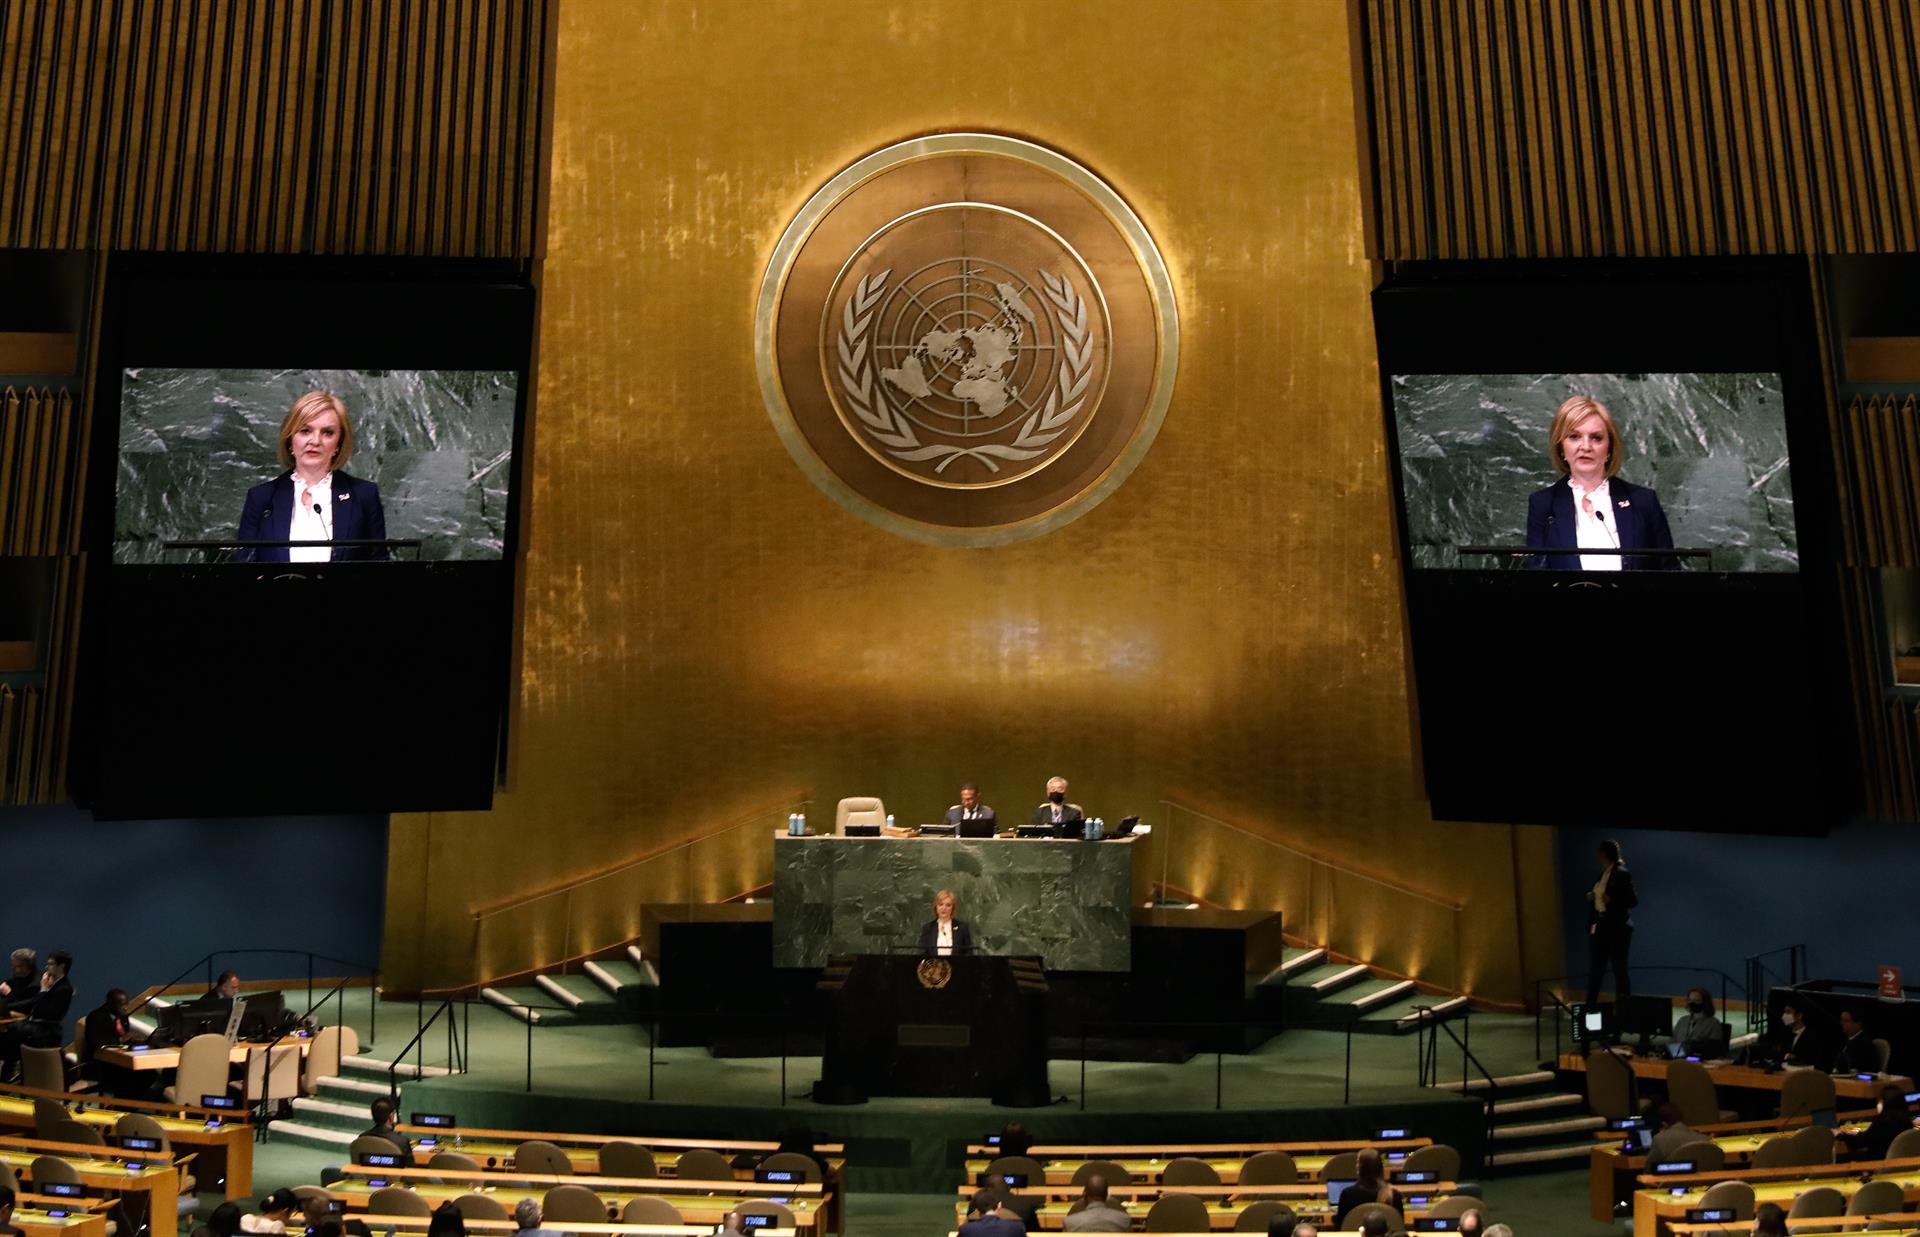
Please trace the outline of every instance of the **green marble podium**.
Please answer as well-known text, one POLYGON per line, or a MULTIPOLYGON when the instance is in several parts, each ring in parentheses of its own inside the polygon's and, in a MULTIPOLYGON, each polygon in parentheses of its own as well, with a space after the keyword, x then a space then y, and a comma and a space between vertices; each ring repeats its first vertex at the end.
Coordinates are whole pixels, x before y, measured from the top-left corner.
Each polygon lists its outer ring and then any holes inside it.
POLYGON ((774 835, 774 966, 800 968, 821 967, 831 955, 883 954, 914 949, 921 927, 932 918, 931 901, 936 890, 951 889, 958 900, 956 917, 970 924, 976 949, 990 955, 1039 956, 1049 971, 1128 971, 1131 965, 1132 838, 1101 841, 1019 839, 793 837, 774 835))

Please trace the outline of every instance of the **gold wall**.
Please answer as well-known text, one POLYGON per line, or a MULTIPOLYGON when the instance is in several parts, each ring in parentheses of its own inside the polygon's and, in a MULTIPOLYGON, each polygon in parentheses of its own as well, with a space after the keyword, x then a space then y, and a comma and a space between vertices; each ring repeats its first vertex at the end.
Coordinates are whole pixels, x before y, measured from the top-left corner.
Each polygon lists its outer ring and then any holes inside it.
MULTIPOLYGON (((1370 320, 1347 7, 1336 0, 1110 0, 983 9, 971 0, 688 2, 560 6, 521 679, 511 787, 490 812, 394 818, 385 964, 389 989, 465 984, 592 945, 553 916, 525 926, 534 948, 492 933, 477 951, 474 912, 648 854, 796 797, 812 797, 816 820, 843 794, 880 794, 906 823, 929 818, 971 777, 1004 813, 1029 809, 1056 771, 1091 810, 1164 822, 1163 798, 1227 819, 1256 837, 1192 822, 1162 838, 1168 883, 1227 904, 1280 905, 1309 861, 1258 843, 1260 836, 1460 903, 1464 985, 1509 1000, 1560 956, 1548 833, 1430 822, 1413 758, 1400 595, 1370 320), (808 483, 777 440, 756 386, 751 344, 755 290, 780 229, 813 190, 858 156, 908 135, 951 129, 994 130, 1049 143, 1113 183, 1149 225, 1173 270, 1182 322, 1182 370, 1162 433, 1130 481, 1083 519, 1033 542, 987 550, 942 550, 864 525, 808 483)), ((1400 894, 1345 878, 1336 944, 1428 974, 1440 927, 1407 932, 1400 894)), ((687 896, 688 867, 662 861, 656 884, 608 881, 626 899, 687 896)), ((770 820, 739 832, 742 878, 758 872, 770 820)))

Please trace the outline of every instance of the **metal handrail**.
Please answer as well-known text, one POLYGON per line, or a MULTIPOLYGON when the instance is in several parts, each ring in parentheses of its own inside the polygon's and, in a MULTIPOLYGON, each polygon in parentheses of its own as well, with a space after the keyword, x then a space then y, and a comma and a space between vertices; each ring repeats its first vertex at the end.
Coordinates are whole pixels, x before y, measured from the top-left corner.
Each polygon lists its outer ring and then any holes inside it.
POLYGON ((1375 884, 1399 894, 1420 900, 1449 911, 1457 912, 1464 909, 1464 904, 1450 901, 1438 895, 1427 892, 1338 863, 1321 856, 1278 841, 1172 800, 1160 800, 1162 806, 1185 813, 1241 834, 1263 844, 1336 872, 1375 884))
MULTIPOLYGON (((470 1008, 467 1012, 467 1022, 463 1033, 453 1014, 454 998, 445 998, 436 1006, 431 1016, 424 1016, 424 1003, 417 1005, 419 1026, 415 1036, 395 1054, 388 1067, 389 1095, 397 1104, 399 1095, 398 1070, 409 1050, 415 1053, 415 1079, 423 1077, 425 1036, 444 1013, 447 1017, 448 1051, 448 1067, 451 1072, 466 1073, 466 1041, 470 1041, 470 1008)), ((463 1006, 471 1004, 465 997, 459 1001, 463 1006)))
POLYGON ((126 1011, 129 1017, 152 1002, 159 995, 170 990, 198 969, 204 967, 208 989, 214 985, 214 959, 264 954, 302 957, 306 958, 308 1008, 303 1017, 308 1017, 336 993, 341 993, 339 1007, 343 1022, 345 1017, 343 989, 352 975, 341 977, 333 989, 315 1002, 313 995, 315 961, 331 963, 365 973, 369 983, 370 996, 369 1039, 377 1038, 377 1010, 379 1002, 379 971, 377 967, 308 950, 268 948, 244 948, 213 951, 196 960, 168 982, 153 988, 126 1011))
MULTIPOLYGON (((1168 812, 1167 827, 1171 834, 1176 811, 1216 826, 1307 863, 1307 906, 1303 914, 1288 913, 1294 924, 1293 933, 1300 938, 1327 949, 1335 948, 1333 878, 1352 878, 1437 909, 1449 916, 1452 974, 1448 990, 1457 994, 1465 994, 1461 940, 1464 903, 1367 872, 1276 840, 1172 800, 1162 799, 1159 804, 1168 812), (1323 902, 1326 940, 1312 940, 1316 932, 1314 925, 1314 879, 1312 869, 1318 867, 1328 874, 1323 902)), ((1160 849, 1162 887, 1171 887, 1169 869, 1173 847, 1170 843, 1160 849)))
POLYGON ((501 914, 549 899, 570 895, 596 883, 622 875, 761 820, 776 812, 798 810, 813 806, 813 799, 799 799, 764 806, 708 832, 564 884, 480 909, 470 914, 476 925, 501 914))
POLYGON ((1471 1007, 1465 1009, 1461 1020, 1466 1032, 1465 1038, 1455 1034, 1448 1020, 1435 1017, 1431 1006, 1416 1006, 1415 1011, 1419 1018, 1419 1037, 1429 1043, 1419 1062, 1420 1086, 1437 1085, 1437 1057, 1439 1032, 1443 1030, 1462 1049, 1461 1078, 1463 1096, 1469 1079, 1468 1064, 1479 1070, 1486 1084, 1483 1106, 1485 1125, 1483 1145, 1491 1152, 1494 1142, 1494 1130, 1499 1084, 1491 1072, 1470 1049, 1471 1007))
POLYGON ((1769 1031, 1770 1012, 1765 994, 1774 986, 1769 980, 1778 975, 1765 960, 1784 953, 1787 958, 1787 973, 1784 977, 1786 987, 1797 987, 1804 978, 1811 978, 1806 962, 1807 947, 1805 942, 1758 952, 1745 957, 1749 998, 1748 1030, 1765 1036, 1769 1031))
MULTIPOLYGON (((1755 1003, 1763 1006, 1751 984, 1751 971, 1748 984, 1743 984, 1717 967, 1669 964, 1642 966, 1637 964, 1632 967, 1634 974, 1656 972, 1680 972, 1695 975, 1718 976, 1721 982, 1719 1010, 1724 1016, 1731 1009, 1730 986, 1746 1005, 1746 1032, 1752 1033, 1756 1031, 1755 1003)), ((1541 995, 1551 996, 1554 1002, 1555 1058, 1559 1055, 1560 1010, 1565 1010, 1571 1015, 1571 1007, 1545 985, 1560 984, 1580 976, 1563 975, 1555 977, 1539 977, 1534 980, 1535 1052, 1539 1056, 1542 1044, 1541 1026, 1546 1010, 1541 995)), ((1763 1027, 1763 1015, 1759 1020, 1763 1027)))

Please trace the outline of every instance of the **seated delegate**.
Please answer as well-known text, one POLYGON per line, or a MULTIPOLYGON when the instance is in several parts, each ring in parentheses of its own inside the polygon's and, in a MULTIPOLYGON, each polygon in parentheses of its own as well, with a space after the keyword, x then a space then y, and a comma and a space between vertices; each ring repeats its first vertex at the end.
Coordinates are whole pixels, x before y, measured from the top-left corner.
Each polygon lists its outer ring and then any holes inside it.
POLYGON ((960 802, 949 807, 945 816, 946 824, 958 826, 960 835, 966 837, 991 837, 997 830, 997 817, 993 808, 981 802, 979 788, 975 783, 969 782, 961 786, 959 792, 960 802))
POLYGON ((1727 1026, 1716 1017, 1711 998, 1704 988, 1696 987, 1688 991, 1686 1011, 1673 1025, 1672 1040, 1676 1055, 1693 1055, 1708 1058, 1722 1055, 1728 1036, 1727 1026))
POLYGON ((1068 784, 1066 778, 1055 776, 1047 782, 1047 800, 1036 808, 1031 819, 1031 825, 1050 828, 1056 836, 1067 838, 1078 836, 1082 831, 1084 824, 1084 814, 1079 805, 1068 803, 1066 799, 1068 784))
POLYGON ((1841 1010, 1840 1027, 1843 1037, 1843 1042, 1833 1065, 1833 1072, 1870 1075, 1880 1073, 1881 1067, 1878 1050, 1865 1025, 1852 1010, 1841 1010))

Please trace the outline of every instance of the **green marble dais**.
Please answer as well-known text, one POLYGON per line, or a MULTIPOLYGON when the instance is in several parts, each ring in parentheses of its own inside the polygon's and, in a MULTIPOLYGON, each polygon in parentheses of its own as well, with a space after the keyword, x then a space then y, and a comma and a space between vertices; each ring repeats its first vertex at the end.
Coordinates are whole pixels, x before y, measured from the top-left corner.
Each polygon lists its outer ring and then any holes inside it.
POLYGON ((820 967, 834 954, 881 954, 914 948, 922 925, 932 918, 932 895, 950 888, 958 899, 957 917, 970 925, 976 947, 989 954, 1039 956, 1050 971, 1124 971, 1129 969, 1133 844, 1124 841, 1086 842, 1003 839, 780 837, 774 839, 774 966, 820 967))

